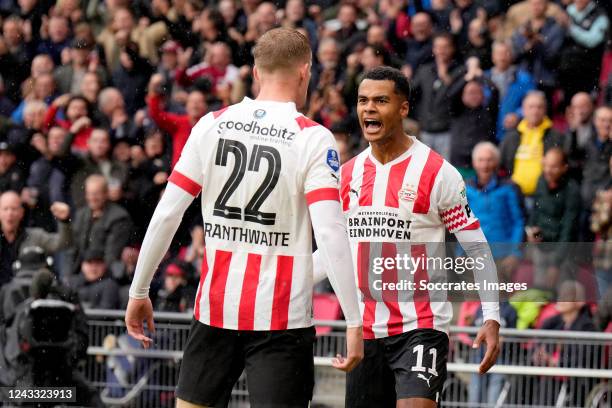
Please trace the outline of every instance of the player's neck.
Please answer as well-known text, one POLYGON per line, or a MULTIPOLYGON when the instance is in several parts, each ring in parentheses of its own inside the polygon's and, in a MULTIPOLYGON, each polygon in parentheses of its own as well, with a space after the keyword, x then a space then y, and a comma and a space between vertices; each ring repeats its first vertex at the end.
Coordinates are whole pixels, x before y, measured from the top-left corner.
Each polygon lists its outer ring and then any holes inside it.
POLYGON ((287 82, 279 82, 267 85, 262 87, 255 100, 262 101, 291 102, 296 103, 298 97, 296 93, 296 86, 287 82))
POLYGON ((406 152, 411 146, 413 142, 412 139, 402 132, 380 141, 374 142, 371 143, 371 150, 372 154, 377 161, 382 164, 385 164, 394 160, 406 152))

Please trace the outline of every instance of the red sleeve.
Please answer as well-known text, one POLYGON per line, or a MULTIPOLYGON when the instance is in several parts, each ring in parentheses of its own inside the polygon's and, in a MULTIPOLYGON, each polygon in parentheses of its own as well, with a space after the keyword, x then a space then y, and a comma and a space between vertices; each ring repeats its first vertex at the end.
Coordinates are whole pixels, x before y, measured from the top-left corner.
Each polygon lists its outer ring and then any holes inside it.
POLYGON ((180 68, 182 69, 177 69, 175 76, 175 81, 180 85, 184 87, 192 86, 193 82, 193 78, 190 77, 187 73, 187 69, 184 69, 180 68))
POLYGON ((409 17, 406 13, 402 12, 396 17, 396 36, 400 39, 407 39, 410 35, 410 21, 409 17))
POLYGON ((87 143, 90 136, 93 130, 92 126, 86 128, 82 129, 75 137, 72 144, 72 147, 78 149, 76 150, 85 151, 87 150, 87 143))
POLYGON ((177 128, 177 123, 180 119, 180 115, 171 114, 163 110, 161 106, 161 98, 156 95, 147 97, 147 105, 149 110, 149 114, 151 118, 156 124, 159 128, 171 134, 174 134, 177 128))
POLYGON ((45 116, 43 124, 44 129, 47 130, 54 126, 56 122, 55 119, 58 109, 58 107, 52 104, 51 104, 47 110, 45 116))

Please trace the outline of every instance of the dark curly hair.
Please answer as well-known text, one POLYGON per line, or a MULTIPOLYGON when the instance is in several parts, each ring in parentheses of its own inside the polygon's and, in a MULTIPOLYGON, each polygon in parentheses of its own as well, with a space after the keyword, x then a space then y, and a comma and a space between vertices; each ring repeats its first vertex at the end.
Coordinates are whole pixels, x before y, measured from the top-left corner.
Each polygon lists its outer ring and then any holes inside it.
POLYGON ((398 69, 387 66, 380 66, 375 68, 374 68, 365 73, 363 80, 367 79, 371 80, 382 81, 386 80, 394 82, 395 86, 395 92, 400 95, 404 96, 406 100, 410 99, 411 89, 409 81, 405 75, 398 69))

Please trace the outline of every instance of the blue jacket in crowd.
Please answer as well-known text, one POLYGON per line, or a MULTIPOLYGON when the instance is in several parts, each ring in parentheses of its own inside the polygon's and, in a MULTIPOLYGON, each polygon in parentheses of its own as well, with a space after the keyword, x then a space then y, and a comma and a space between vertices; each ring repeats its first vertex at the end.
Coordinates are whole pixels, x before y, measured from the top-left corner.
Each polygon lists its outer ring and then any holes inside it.
POLYGON ((467 180, 466 191, 469 204, 475 214, 478 218, 482 229, 488 242, 491 243, 491 249, 495 258, 502 258, 510 255, 521 256, 519 245, 523 240, 523 233, 525 223, 521 195, 517 186, 509 180, 501 180, 494 176, 485 187, 479 189, 476 177, 467 180), (501 245, 493 243, 506 243, 501 245))
MULTIPOLYGON (((505 132, 505 130, 503 125, 505 116, 511 113, 516 113, 517 115, 522 116, 522 101, 528 92, 535 89, 536 85, 532 75, 528 72, 515 66, 511 67, 514 72, 514 79, 508 86, 506 93, 499 101, 499 108, 496 126, 496 138, 498 142, 502 142, 505 132)), ((491 70, 488 70, 484 75, 491 80, 491 70)))

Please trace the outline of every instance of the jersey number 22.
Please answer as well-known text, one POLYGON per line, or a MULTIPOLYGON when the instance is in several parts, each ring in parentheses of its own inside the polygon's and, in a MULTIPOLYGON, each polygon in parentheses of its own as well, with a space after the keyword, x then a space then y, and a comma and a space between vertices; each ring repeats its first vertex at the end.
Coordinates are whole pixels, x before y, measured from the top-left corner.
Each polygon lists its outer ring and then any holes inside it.
POLYGON ((261 206, 277 184, 281 168, 281 158, 278 150, 273 147, 264 145, 254 145, 249 160, 246 146, 240 141, 225 139, 220 139, 217 149, 215 164, 226 167, 229 153, 234 156, 234 168, 216 200, 214 206, 213 215, 231 219, 242 219, 242 209, 238 207, 228 206, 227 202, 240 184, 246 172, 248 163, 248 171, 259 172, 261 161, 265 159, 268 163, 266 175, 262 183, 244 209, 244 220, 265 225, 275 225, 276 213, 258 211, 261 206))

